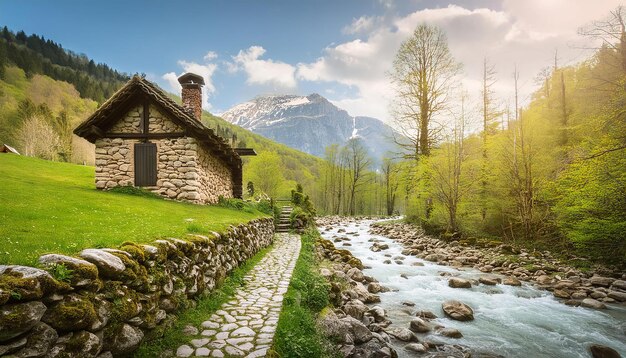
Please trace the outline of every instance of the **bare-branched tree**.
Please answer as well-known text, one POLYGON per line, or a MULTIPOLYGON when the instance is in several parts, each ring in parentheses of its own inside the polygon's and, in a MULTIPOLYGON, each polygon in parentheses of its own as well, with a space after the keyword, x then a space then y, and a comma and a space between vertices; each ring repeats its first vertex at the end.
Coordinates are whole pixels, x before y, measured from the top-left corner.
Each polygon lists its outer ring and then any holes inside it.
POLYGON ((396 127, 405 140, 396 142, 406 150, 407 157, 418 159, 420 155, 428 156, 432 145, 437 139, 443 128, 442 123, 437 121, 444 118, 437 117, 446 112, 449 106, 449 96, 456 83, 455 78, 460 71, 461 67, 455 60, 449 50, 445 33, 438 27, 421 23, 410 38, 403 42, 395 58, 391 78, 395 86, 396 96, 392 108, 396 127))

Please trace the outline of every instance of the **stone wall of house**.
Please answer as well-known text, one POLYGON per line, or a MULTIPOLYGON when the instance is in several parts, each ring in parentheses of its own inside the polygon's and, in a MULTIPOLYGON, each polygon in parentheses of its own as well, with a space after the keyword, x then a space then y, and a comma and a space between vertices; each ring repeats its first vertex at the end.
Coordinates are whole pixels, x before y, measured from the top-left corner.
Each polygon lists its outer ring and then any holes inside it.
MULTIPOLYGON (((170 139, 150 140, 157 145, 157 186, 145 188, 149 190, 171 199, 204 204, 217 202, 219 196, 233 197, 233 183, 230 169, 218 158, 212 156, 208 148, 201 146, 195 138, 188 137, 170 139)), ((134 185, 134 144, 139 141, 119 138, 101 138, 96 141, 96 188, 101 189, 110 189, 114 187, 134 185)), ((184 132, 182 128, 170 120, 154 106, 150 105, 149 131, 155 133, 174 132, 184 132)), ((140 125, 142 114, 142 107, 135 107, 127 115, 108 130, 109 133, 141 133, 140 125)))
POLYGON ((157 339, 174 322, 176 311, 196 306, 193 298, 215 289, 232 270, 272 242, 274 227, 272 218, 262 218, 231 228, 224 233, 209 236, 190 235, 184 239, 157 240, 150 245, 126 244, 118 249, 85 249, 78 257, 50 254, 40 257, 39 262, 46 270, 23 266, 0 266, 0 356, 23 357, 112 357, 129 355, 146 339, 157 339))
POLYGON ((199 167, 200 177, 199 175, 200 187, 202 188, 201 195, 206 196, 208 202, 213 203, 217 203, 220 195, 226 198, 232 198, 234 185, 231 170, 222 160, 210 154, 209 150, 203 145, 201 145, 201 150, 198 151, 199 167))

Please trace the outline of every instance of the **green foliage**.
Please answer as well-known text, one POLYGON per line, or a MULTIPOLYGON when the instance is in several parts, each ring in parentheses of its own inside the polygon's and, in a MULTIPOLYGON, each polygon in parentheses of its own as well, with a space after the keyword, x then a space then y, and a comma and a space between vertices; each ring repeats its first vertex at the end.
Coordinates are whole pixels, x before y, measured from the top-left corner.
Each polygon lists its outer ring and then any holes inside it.
POLYGON ((56 280, 69 283, 71 280, 73 276, 73 270, 72 270, 63 264, 54 264, 47 269, 48 271, 56 280))
POLYGON ((256 206, 257 210, 261 212, 269 215, 273 215, 275 209, 272 202, 270 200, 262 199, 257 202, 256 201, 256 206))
POLYGON ((218 203, 219 206, 232 209, 239 210, 245 210, 247 206, 248 207, 251 206, 243 201, 244 200, 233 198, 226 198, 222 196, 219 196, 218 203))
POLYGON ((189 337, 183 333, 183 328, 188 325, 199 327, 203 321, 214 312, 218 310, 223 304, 232 299, 238 289, 243 285, 245 276, 250 272, 271 249, 271 246, 260 251, 242 265, 234 269, 232 273, 227 277, 221 285, 210 293, 199 298, 196 308, 185 310, 179 313, 176 322, 165 332, 164 337, 154 336, 143 342, 139 349, 133 353, 133 357, 156 357, 166 350, 179 346, 189 341, 189 337))
POLYGON ((626 41, 613 47, 602 47, 592 59, 571 67, 557 68, 544 75, 542 87, 533 96, 531 103, 521 111, 511 110, 511 115, 495 118, 485 133, 466 136, 460 141, 458 137, 452 137, 434 147, 430 156, 416 163, 416 170, 408 174, 411 184, 399 189, 401 193, 406 189, 405 203, 407 210, 406 218, 423 225, 429 232, 450 236, 452 231, 460 231, 466 236, 494 238, 524 246, 583 256, 608 264, 626 265, 626 111, 626 73, 621 65, 623 59, 621 50, 626 41), (449 210, 452 204, 456 211, 449 210))
POLYGON ((198 205, 176 202, 162 199, 95 190, 94 185, 94 168, 7 154, 1 154, 0 159, 0 200, 2 204, 0 232, 4 244, 0 250, 0 264, 34 265, 41 254, 52 252, 71 255, 87 247, 115 247, 126 241, 146 243, 162 237, 181 237, 187 233, 190 220, 197 226, 196 231, 206 234, 212 231, 221 231, 231 226, 265 215, 252 208, 251 212, 230 209, 217 206, 198 205))
POLYGON ((23 154, 46 157, 57 160, 80 163, 93 161, 93 149, 85 141, 74 138, 70 130, 96 109, 96 102, 86 99, 81 99, 77 91, 68 83, 53 80, 40 74, 28 78, 23 70, 11 65, 5 68, 5 75, 0 81, 0 142, 8 144, 16 148, 23 154), (32 126, 32 120, 36 120, 36 126, 32 126), (49 132, 44 136, 43 131, 49 132))
POLYGON ((314 244, 320 234, 312 227, 301 237, 302 245, 300 256, 295 267, 288 291, 285 296, 274 340, 273 350, 278 357, 326 357, 333 356, 329 349, 329 345, 324 336, 317 331, 316 318, 323 308, 329 305, 329 296, 330 288, 328 283, 319 273, 319 264, 315 257, 314 244))
POLYGON ((293 205, 293 210, 290 216, 290 220, 293 228, 297 225, 293 225, 298 222, 302 223, 302 226, 306 227, 314 224, 313 220, 316 214, 315 209, 309 198, 309 196, 304 194, 302 185, 297 184, 295 190, 291 190, 291 202, 293 205))
POLYGON ((15 35, 5 27, 0 34, 0 67, 2 67, 2 54, 6 54, 4 62, 10 62, 23 69, 27 77, 31 78, 37 74, 42 74, 57 80, 70 83, 78 90, 82 98, 89 98, 101 103, 113 94, 130 77, 109 68, 106 64, 96 64, 84 55, 78 55, 65 49, 51 40, 47 40, 35 34, 26 36, 22 30, 15 35))

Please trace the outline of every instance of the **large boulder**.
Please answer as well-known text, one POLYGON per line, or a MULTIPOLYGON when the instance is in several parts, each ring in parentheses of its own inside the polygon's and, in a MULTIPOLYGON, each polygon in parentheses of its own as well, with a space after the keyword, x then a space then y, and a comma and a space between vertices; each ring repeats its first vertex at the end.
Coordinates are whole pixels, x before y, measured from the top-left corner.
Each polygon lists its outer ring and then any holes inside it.
POLYGON ((25 346, 27 344, 27 340, 26 337, 22 337, 11 341, 0 343, 0 357, 14 352, 25 346))
POLYGON ((48 309, 42 319, 45 322, 54 328, 61 331, 71 331, 84 329, 88 328, 98 320, 98 317, 94 306, 90 299, 87 297, 76 294, 71 294, 64 297, 61 301, 57 302, 48 309))
POLYGON ((458 330, 454 328, 443 328, 436 331, 440 335, 451 338, 461 338, 463 337, 462 333, 458 330))
POLYGON ((593 358, 621 358, 621 356, 617 351, 612 348, 605 346, 597 344, 592 344, 589 348, 589 350, 593 358))
POLYGON ((439 318, 433 312, 426 310, 420 310, 415 313, 415 316, 424 319, 429 320, 439 318))
POLYGON ((502 283, 505 285, 514 286, 521 286, 521 281, 518 279, 514 277, 506 277, 503 281, 502 283))
POLYGON ((341 320, 334 312, 330 311, 322 315, 318 322, 321 331, 325 336, 341 342, 344 342, 347 334, 349 334, 352 325, 341 320))
POLYGON ((601 302, 591 298, 586 298, 582 300, 581 305, 581 306, 589 308, 600 309, 605 309, 607 308, 605 304, 601 302))
POLYGON ((470 281, 465 279, 454 277, 453 277, 448 280, 448 286, 454 288, 471 288, 471 286, 472 286, 470 281))
POLYGON ((43 322, 38 322, 27 335, 27 341, 25 347, 13 354, 17 357, 43 357, 51 348, 58 339, 58 335, 55 330, 43 322))
POLYGON ((379 306, 374 306, 367 312, 374 318, 375 322, 383 322, 385 319, 385 313, 384 309, 379 306))
POLYGON ((348 302, 343 306, 342 305, 342 310, 348 315, 357 319, 362 319, 365 312, 369 311, 369 307, 359 300, 352 300, 348 302))
POLYGON ((614 279, 609 277, 605 277, 597 275, 593 275, 589 280, 590 284, 596 286, 608 287, 616 280, 614 279))
POLYGON ((411 320, 410 325, 410 330, 414 332, 421 333, 425 333, 430 331, 431 330, 431 326, 421 318, 415 318, 411 320))
POLYGON ((609 297, 621 302, 626 302, 626 292, 620 291, 609 291, 607 295, 609 297))
POLYGON ((141 329, 131 326, 128 324, 124 324, 120 327, 112 327, 105 329, 105 340, 103 350, 109 350, 115 356, 123 356, 132 352, 138 348, 144 336, 144 334, 141 329))
POLYGON ((612 283, 611 288, 611 289, 618 290, 626 291, 626 280, 616 280, 612 283))
POLYGON ((473 312, 472 308, 465 304, 459 301, 455 300, 450 300, 443 302, 442 307, 445 314, 449 317, 455 320, 462 321, 469 321, 474 319, 473 312))
POLYGON ((360 321, 350 316, 344 317, 342 321, 350 325, 350 332, 353 338, 354 342, 358 344, 367 342, 372 339, 373 335, 371 331, 360 321))
POLYGON ((417 341, 417 338, 412 331, 406 328, 397 328, 389 330, 386 332, 388 333, 397 339, 401 341, 408 342, 413 342, 417 341))
POLYGON ((46 311, 46 306, 42 303, 38 301, 30 301, 32 302, 6 305, 0 307, 0 342, 4 342, 16 337, 31 330, 40 320, 44 315, 46 311))
POLYGON ((98 267, 99 272, 102 276, 110 278, 114 278, 120 274, 123 273, 126 268, 122 260, 118 257, 110 253, 103 250, 97 249, 86 249, 80 252, 80 256, 85 260, 93 264, 98 267))
POLYGON ((56 265, 62 265, 71 270, 71 274, 69 278, 72 286, 78 286, 78 287, 87 285, 98 278, 98 270, 96 266, 88 261, 68 256, 57 254, 47 254, 40 257, 38 261, 43 267, 53 267, 56 265))
POLYGON ((362 271, 359 269, 355 267, 352 268, 347 271, 348 278, 349 277, 355 281, 361 282, 364 280, 364 276, 362 271))
POLYGON ((385 292, 389 291, 389 289, 383 286, 378 282, 372 282, 367 285, 367 289, 369 293, 376 294, 381 292, 385 292))
POLYGON ((479 282, 485 285, 489 285, 492 286, 497 284, 498 283, 498 279, 488 276, 482 276, 479 278, 479 282))
POLYGON ((55 292, 63 288, 68 288, 66 284, 64 285, 56 280, 46 271, 39 269, 25 266, 9 265, 0 265, 0 305, 4 304, 10 300, 17 301, 24 301, 40 299, 48 293, 55 292))

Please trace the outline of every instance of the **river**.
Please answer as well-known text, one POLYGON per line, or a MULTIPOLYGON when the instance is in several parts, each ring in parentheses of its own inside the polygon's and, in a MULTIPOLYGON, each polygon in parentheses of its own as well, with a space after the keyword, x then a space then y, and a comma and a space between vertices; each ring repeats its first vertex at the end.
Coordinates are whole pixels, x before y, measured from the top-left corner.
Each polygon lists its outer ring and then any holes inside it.
MULTIPOLYGON (((419 339, 425 338, 447 343, 464 345, 474 352, 486 352, 499 354, 508 357, 561 357, 565 358, 590 357, 587 348, 592 343, 610 346, 626 358, 626 307, 611 304, 607 310, 598 310, 564 305, 549 292, 525 283, 520 287, 508 286, 499 284, 495 286, 475 285, 470 289, 448 288, 447 277, 442 277, 439 273, 446 272, 465 279, 476 280, 484 273, 471 268, 458 269, 440 265, 407 255, 400 263, 396 263, 394 258, 402 257, 402 246, 391 239, 368 233, 372 220, 364 220, 358 222, 338 224, 326 231, 324 227, 319 228, 323 238, 333 241, 336 236, 350 238, 350 246, 342 246, 341 242, 334 244, 339 248, 347 249, 365 264, 364 274, 374 277, 393 291, 380 294, 381 301, 378 305, 386 310, 393 327, 408 327, 415 310, 429 310, 439 317, 434 322, 450 328, 456 328, 462 332, 463 338, 458 339, 442 337, 433 333, 429 336, 418 334, 419 339), (475 321, 461 322, 446 318, 441 308, 441 303, 449 299, 460 300, 473 308, 475 321), (372 253, 370 239, 377 239, 389 245, 389 249, 372 253), (406 307, 403 302, 415 303, 414 307, 406 307), (418 261, 424 266, 412 266, 418 261), (385 264, 384 260, 391 260, 391 264, 385 264), (340 228, 346 232, 339 233, 340 228)), ((403 349, 404 343, 395 341, 394 346, 400 357, 412 357, 411 353, 403 349)))

